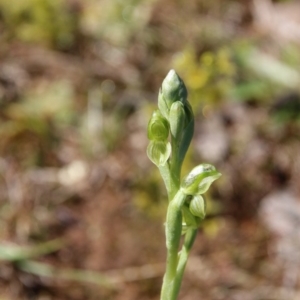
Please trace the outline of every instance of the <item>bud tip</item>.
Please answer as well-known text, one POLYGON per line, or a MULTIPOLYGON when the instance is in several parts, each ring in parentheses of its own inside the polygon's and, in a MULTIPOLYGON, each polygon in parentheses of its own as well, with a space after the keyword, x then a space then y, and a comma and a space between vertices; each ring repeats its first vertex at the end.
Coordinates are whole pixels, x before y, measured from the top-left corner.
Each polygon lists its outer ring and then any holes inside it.
POLYGON ((174 69, 171 69, 168 73, 165 79, 165 80, 169 81, 173 81, 175 78, 175 80, 179 80, 179 76, 178 75, 174 69))

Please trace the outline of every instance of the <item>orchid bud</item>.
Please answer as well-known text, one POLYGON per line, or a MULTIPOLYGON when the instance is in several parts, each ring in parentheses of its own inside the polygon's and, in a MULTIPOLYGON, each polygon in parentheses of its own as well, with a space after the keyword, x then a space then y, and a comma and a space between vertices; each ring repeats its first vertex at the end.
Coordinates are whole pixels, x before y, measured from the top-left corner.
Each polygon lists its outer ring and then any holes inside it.
POLYGON ((221 175, 222 174, 218 172, 215 167, 209 164, 201 164, 193 169, 182 181, 181 186, 182 191, 188 195, 197 195, 205 193, 209 188, 213 181, 217 180, 221 175))
POLYGON ((167 161, 171 154, 171 145, 168 141, 151 140, 147 148, 147 154, 149 158, 154 164, 158 166, 162 166, 166 164, 167 161))
POLYGON ((168 117, 171 106, 174 102, 179 101, 183 103, 183 104, 186 103, 187 99, 187 90, 184 83, 174 70, 170 70, 163 82, 159 93, 158 102, 158 106, 161 112, 166 118, 168 117))
POLYGON ((179 142, 183 134, 185 122, 186 120, 185 111, 183 103, 179 101, 175 101, 172 105, 170 109, 169 115, 170 129, 172 137, 176 139, 179 142))
POLYGON ((190 211, 193 215, 202 219, 204 219, 206 214, 206 203, 204 199, 201 195, 195 195, 192 199, 189 207, 190 211))
POLYGON ((168 121, 164 118, 158 110, 157 110, 155 111, 154 111, 148 124, 148 136, 149 140, 154 140, 163 141, 167 140, 169 133, 169 125, 168 121))

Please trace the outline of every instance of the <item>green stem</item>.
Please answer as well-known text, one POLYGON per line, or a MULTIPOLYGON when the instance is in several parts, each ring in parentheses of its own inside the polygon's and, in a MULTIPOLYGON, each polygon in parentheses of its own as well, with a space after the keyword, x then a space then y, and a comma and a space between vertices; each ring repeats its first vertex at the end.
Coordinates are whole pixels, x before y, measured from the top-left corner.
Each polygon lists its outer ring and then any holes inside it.
POLYGON ((159 166, 159 170, 161 175, 163 179, 167 190, 169 202, 174 198, 179 188, 180 184, 179 177, 174 173, 174 169, 170 163, 168 162, 163 166, 159 166))
MULTIPOLYGON (((171 141, 172 151, 172 155, 170 159, 170 167, 171 173, 173 177, 174 186, 176 186, 176 193, 179 188, 180 184, 180 180, 181 168, 182 163, 179 156, 179 144, 177 140, 173 137, 172 137, 171 141)), ((175 195, 174 193, 173 198, 175 195)))
POLYGON ((172 183, 172 177, 171 175, 169 163, 167 162, 165 165, 161 166, 159 166, 159 170, 162 178, 166 187, 166 189, 168 194, 169 202, 171 198, 170 198, 172 183))
POLYGON ((172 292, 173 282, 176 276, 176 273, 178 261, 178 252, 180 241, 182 229, 182 214, 181 209, 187 197, 184 193, 179 190, 172 201, 170 202, 167 213, 166 228, 166 239, 167 255, 167 259, 166 272, 164 277, 161 295, 161 300, 175 300, 175 298, 171 298, 172 292))
POLYGON ((172 287, 171 299, 177 299, 182 281, 183 276, 187 262, 189 254, 195 240, 197 233, 197 229, 189 229, 186 234, 185 237, 183 246, 181 251, 180 256, 177 267, 176 274, 176 275, 173 282, 172 287))
POLYGON ((172 149, 172 155, 170 159, 165 165, 161 166, 159 166, 159 170, 161 175, 163 179, 167 190, 169 202, 174 198, 180 187, 180 177, 182 161, 179 158, 179 147, 178 142, 173 139, 172 137, 171 141, 172 149))

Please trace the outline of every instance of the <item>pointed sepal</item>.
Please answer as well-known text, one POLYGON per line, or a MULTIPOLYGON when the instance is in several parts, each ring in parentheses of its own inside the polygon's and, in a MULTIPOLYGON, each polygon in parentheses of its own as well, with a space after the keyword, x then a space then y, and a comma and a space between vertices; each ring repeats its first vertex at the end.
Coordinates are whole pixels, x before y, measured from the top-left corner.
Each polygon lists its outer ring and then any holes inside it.
POLYGON ((209 164, 201 164, 193 169, 187 176, 183 178, 181 185, 181 187, 182 191, 188 195, 195 195, 204 194, 209 188, 212 183, 222 175, 218 172, 215 167, 209 164))

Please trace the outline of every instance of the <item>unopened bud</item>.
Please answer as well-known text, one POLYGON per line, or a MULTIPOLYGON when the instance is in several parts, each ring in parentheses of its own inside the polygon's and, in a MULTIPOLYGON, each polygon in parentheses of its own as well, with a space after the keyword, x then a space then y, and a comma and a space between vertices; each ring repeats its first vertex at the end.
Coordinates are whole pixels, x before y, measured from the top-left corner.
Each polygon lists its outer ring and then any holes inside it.
POLYGON ((204 198, 200 195, 195 195, 192 199, 189 207, 190 211, 193 215, 202 219, 204 219, 204 218, 206 214, 206 204, 204 198))
POLYGON ((181 186, 182 191, 186 194, 189 195, 197 195, 205 193, 209 188, 213 181, 217 180, 221 175, 222 174, 218 172, 215 167, 209 164, 201 164, 193 169, 182 181, 181 186))
POLYGON ((159 94, 158 101, 158 105, 161 112, 165 117, 167 117, 172 104, 177 101, 184 103, 187 101, 187 90, 185 85, 181 78, 180 78, 174 70, 170 70, 163 82, 159 94))
POLYGON ((180 140, 184 130, 184 127, 186 119, 184 106, 181 101, 177 101, 172 104, 169 115, 170 128, 172 136, 173 137, 177 140, 180 140))
POLYGON ((150 120, 148 124, 148 136, 149 140, 157 140, 164 141, 168 138, 169 132, 169 125, 168 121, 164 118, 158 110, 154 111, 150 120))
POLYGON ((149 158, 155 165, 160 166, 161 166, 165 165, 167 161, 171 154, 171 145, 168 141, 163 141, 151 140, 147 148, 147 154, 149 158))

